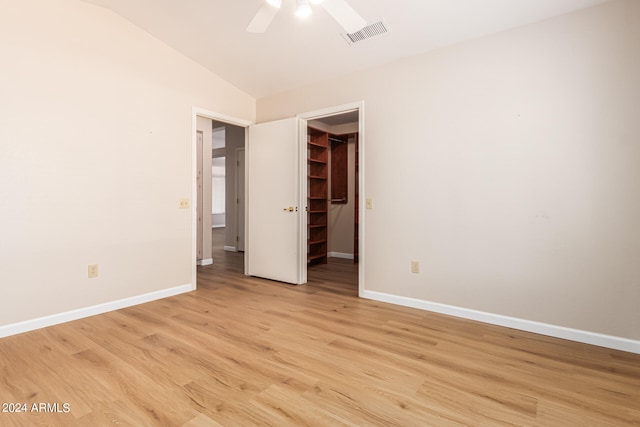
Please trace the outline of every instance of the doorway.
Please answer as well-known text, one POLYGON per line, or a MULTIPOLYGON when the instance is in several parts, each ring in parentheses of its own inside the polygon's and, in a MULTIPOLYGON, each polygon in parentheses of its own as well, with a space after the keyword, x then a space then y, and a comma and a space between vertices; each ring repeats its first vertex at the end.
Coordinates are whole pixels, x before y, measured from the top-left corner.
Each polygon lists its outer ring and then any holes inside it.
POLYGON ((212 158, 212 240, 211 238, 213 260, 221 262, 228 258, 226 253, 231 252, 235 253, 244 251, 244 245, 239 242, 244 242, 244 214, 240 216, 238 210, 244 206, 244 178, 239 176, 245 172, 239 170, 244 164, 237 158, 238 150, 244 150, 247 130, 243 127, 217 120, 211 120, 212 132, 213 137, 211 154, 212 158))
POLYGON ((233 265, 233 269, 243 272, 244 255, 237 252, 236 239, 238 224, 236 210, 237 191, 236 180, 236 148, 245 148, 246 130, 250 122, 226 117, 216 113, 194 108, 192 125, 195 138, 193 162, 195 173, 194 179, 196 190, 192 195, 196 209, 193 210, 195 225, 194 230, 194 255, 196 262, 192 271, 192 282, 195 288, 197 281, 197 266, 207 266, 212 264, 225 265, 233 265))
POLYGON ((310 285, 318 285, 330 278, 334 287, 342 285, 341 292, 358 292, 358 248, 359 244, 358 160, 359 111, 355 110, 307 120, 307 151, 308 155, 307 170, 307 196, 308 200, 307 219, 308 248, 307 255, 307 277, 310 285))

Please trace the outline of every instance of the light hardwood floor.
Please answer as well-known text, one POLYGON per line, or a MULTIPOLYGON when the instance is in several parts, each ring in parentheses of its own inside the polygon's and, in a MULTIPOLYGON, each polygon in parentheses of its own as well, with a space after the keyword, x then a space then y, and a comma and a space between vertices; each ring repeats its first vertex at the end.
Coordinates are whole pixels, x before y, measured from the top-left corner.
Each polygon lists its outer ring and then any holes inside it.
POLYGON ((640 356, 517 331, 357 298, 355 265, 341 259, 309 271, 309 285, 293 286, 242 276, 242 255, 216 250, 213 265, 199 268, 198 291, 0 340, 0 402, 27 403, 69 403, 70 413, 0 413, 0 426, 100 426, 104 425, 163 426, 306 425, 310 426, 365 425, 388 426, 640 426, 640 356))

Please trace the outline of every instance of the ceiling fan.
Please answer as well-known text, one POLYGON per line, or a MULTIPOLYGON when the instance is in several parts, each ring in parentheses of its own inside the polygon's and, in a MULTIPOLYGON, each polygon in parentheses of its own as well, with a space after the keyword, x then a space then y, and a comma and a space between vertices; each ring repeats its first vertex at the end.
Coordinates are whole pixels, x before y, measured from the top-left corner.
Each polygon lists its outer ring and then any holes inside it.
MULTIPOLYGON (((344 28, 347 33, 354 33, 366 26, 366 21, 348 4, 346 0, 296 0, 297 4, 296 15, 303 18, 310 15, 312 12, 311 4, 317 4, 321 6, 344 28)), ((261 33, 265 32, 271 23, 281 6, 282 0, 265 0, 265 2, 256 14, 248 26, 246 31, 254 33, 261 33)))

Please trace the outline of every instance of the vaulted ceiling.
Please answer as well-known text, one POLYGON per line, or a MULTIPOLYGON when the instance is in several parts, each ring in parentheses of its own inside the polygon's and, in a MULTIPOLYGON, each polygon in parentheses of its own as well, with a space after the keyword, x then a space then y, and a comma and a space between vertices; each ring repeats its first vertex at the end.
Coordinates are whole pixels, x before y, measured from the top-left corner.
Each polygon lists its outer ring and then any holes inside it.
POLYGON ((382 20, 388 24, 390 32, 349 46, 341 34, 345 32, 322 7, 313 5, 314 14, 304 20, 295 16, 295 0, 282 0, 282 7, 267 31, 262 34, 249 33, 244 30, 265 0, 83 0, 110 9, 254 97, 259 98, 337 76, 380 65, 423 52, 542 20, 607 1, 599 0, 348 0, 349 4, 370 24, 382 20))

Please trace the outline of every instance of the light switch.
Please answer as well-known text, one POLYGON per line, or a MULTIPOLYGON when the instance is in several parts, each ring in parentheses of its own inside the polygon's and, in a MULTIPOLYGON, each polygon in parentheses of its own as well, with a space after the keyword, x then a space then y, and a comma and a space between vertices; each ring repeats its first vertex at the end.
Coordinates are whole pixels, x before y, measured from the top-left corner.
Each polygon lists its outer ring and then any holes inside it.
POLYGON ((98 277, 98 265, 96 264, 91 264, 93 265, 88 265, 88 278, 94 278, 98 277))
POLYGON ((370 209, 374 208, 372 206, 372 199, 370 198, 366 198, 366 209, 370 209))
POLYGON ((420 265, 419 261, 412 260, 411 263, 411 273, 418 274, 420 271, 420 265))

